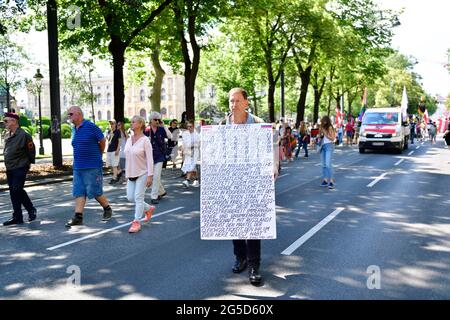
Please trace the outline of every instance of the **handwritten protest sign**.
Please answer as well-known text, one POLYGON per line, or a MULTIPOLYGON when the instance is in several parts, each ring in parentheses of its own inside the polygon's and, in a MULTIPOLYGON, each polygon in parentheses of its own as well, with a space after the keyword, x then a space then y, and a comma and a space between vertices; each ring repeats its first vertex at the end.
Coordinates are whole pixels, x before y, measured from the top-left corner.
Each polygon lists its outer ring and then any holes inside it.
POLYGON ((275 196, 273 173, 273 141, 272 126, 268 124, 244 124, 246 125, 202 126, 201 140, 201 239, 217 240, 222 239, 276 239, 275 196))

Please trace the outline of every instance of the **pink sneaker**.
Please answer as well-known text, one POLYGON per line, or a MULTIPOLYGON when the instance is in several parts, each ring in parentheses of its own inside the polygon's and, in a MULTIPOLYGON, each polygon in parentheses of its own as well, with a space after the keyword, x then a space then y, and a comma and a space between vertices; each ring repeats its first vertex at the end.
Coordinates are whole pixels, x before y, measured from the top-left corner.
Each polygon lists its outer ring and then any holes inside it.
POLYGON ((148 210, 144 211, 144 213, 145 217, 143 221, 146 222, 150 221, 150 220, 155 209, 155 206, 150 206, 150 208, 148 210))
POLYGON ((130 228, 129 229, 129 233, 138 233, 136 232, 140 231, 141 227, 140 222, 136 220, 135 219, 132 223, 130 228))

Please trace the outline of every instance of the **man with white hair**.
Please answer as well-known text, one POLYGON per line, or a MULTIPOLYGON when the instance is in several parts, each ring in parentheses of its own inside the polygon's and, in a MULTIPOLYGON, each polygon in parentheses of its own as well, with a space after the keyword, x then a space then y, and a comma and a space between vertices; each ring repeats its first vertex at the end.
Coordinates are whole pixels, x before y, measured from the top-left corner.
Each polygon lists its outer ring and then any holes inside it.
POLYGON ((31 222, 36 219, 36 209, 30 199, 24 187, 26 176, 30 168, 30 164, 35 162, 35 147, 31 136, 19 126, 19 115, 7 111, 4 116, 4 121, 6 129, 8 130, 4 149, 4 160, 9 188, 11 201, 13 206, 13 215, 11 219, 3 223, 4 226, 23 224, 22 204, 28 212, 29 217, 28 221, 31 222))
POLYGON ((165 141, 168 137, 162 121, 160 113, 156 112, 152 112, 150 115, 150 129, 149 135, 152 146, 153 154, 154 168, 152 189, 151 194, 151 204, 158 204, 161 199, 167 194, 162 184, 161 180, 161 176, 163 164, 166 160, 166 148, 165 141))

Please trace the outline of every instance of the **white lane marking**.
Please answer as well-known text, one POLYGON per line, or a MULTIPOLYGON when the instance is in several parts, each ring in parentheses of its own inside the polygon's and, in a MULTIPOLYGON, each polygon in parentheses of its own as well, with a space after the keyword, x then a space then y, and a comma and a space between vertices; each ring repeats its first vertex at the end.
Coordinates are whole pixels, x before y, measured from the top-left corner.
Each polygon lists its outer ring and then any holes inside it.
POLYGON ((404 160, 405 159, 401 159, 393 165, 397 166, 403 162, 404 160))
POLYGON ((414 152, 415 151, 412 151, 408 153, 408 156, 412 155, 414 152))
POLYGON ((288 175, 289 174, 284 174, 278 177, 279 178, 280 178, 288 175))
POLYGON ((372 187, 381 180, 389 173, 387 172, 384 173, 380 176, 378 177, 369 184, 366 186, 370 188, 372 187))
MULTIPOLYGON (((115 230, 123 228, 127 226, 131 225, 132 221, 124 224, 117 226, 113 228, 103 230, 90 235, 85 236, 81 238, 69 241, 49 248, 46 249, 50 251, 51 251, 62 247, 88 239, 104 234, 111 232, 115 230)), ((185 208, 183 207, 180 207, 165 211, 152 216, 152 218, 154 218, 171 212, 179 210, 185 208)), ((141 221, 144 219, 142 217, 141 221)))
POLYGON ((298 239, 287 248, 280 254, 284 255, 290 255, 308 240, 321 229, 327 224, 331 221, 339 214, 345 209, 341 207, 342 208, 338 208, 312 228, 306 233, 301 237, 298 239))
POLYGON ((419 146, 417 146, 416 149, 417 150, 421 147, 419 146))

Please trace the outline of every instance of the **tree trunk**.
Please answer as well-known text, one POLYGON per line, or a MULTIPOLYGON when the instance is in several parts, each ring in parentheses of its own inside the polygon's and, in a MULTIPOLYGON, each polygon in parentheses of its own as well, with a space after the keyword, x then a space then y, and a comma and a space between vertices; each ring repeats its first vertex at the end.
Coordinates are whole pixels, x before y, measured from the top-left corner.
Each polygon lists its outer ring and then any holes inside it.
POLYGON ((275 85, 274 81, 269 81, 268 94, 268 102, 269 118, 269 122, 271 123, 275 122, 275 97, 274 99, 275 91, 275 85))
POLYGON ((109 50, 112 55, 113 59, 113 64, 114 86, 113 90, 114 96, 114 117, 116 121, 124 121, 124 100, 125 96, 124 91, 124 82, 123 69, 125 60, 124 55, 126 47, 125 42, 121 41, 119 37, 115 36, 111 36, 111 41, 109 45, 109 50))
POLYGON ((253 92, 253 98, 254 96, 252 103, 253 101, 253 114, 257 116, 258 115, 257 104, 256 90, 254 87, 253 92))
POLYGON ((195 119, 195 97, 194 93, 195 87, 195 79, 191 79, 193 78, 192 74, 192 70, 186 66, 184 75, 185 77, 185 93, 186 115, 186 119, 189 121, 194 121, 195 119))
POLYGON ((318 119, 319 113, 320 100, 323 93, 324 88, 326 81, 326 77, 322 77, 322 81, 319 85, 318 78, 318 74, 316 71, 315 76, 315 83, 313 84, 314 92, 314 98, 313 119, 313 123, 317 123, 318 119))
POLYGON ((159 38, 156 41, 155 47, 152 51, 151 57, 153 68, 155 72, 155 77, 152 88, 152 92, 150 96, 151 107, 151 111, 160 112, 161 108, 161 95, 162 85, 163 79, 165 75, 165 72, 161 65, 159 57, 160 51, 159 53, 160 43, 159 38))
MULTIPOLYGON (((12 110, 11 106, 10 91, 10 87, 8 83, 7 82, 5 87, 6 91, 6 105, 8 112, 11 112, 12 110)), ((14 111, 16 111, 15 109, 14 111)))
POLYGON ((187 39, 185 37, 185 27, 181 8, 174 4, 173 9, 175 16, 178 34, 180 38, 180 42, 182 51, 185 68, 184 74, 185 78, 185 93, 186 115, 186 120, 195 120, 195 97, 194 93, 195 87, 195 83, 198 71, 200 59, 200 48, 196 40, 195 33, 196 14, 192 11, 188 16, 188 21, 187 32, 189 35, 189 41, 193 58, 192 63, 190 58, 187 39))
POLYGON ((301 81, 300 95, 299 98, 297 105, 297 111, 296 126, 298 127, 301 121, 305 120, 304 119, 305 110, 307 94, 310 81, 311 77, 312 65, 309 65, 304 71, 300 73, 301 81))

